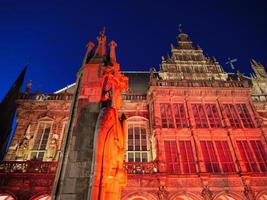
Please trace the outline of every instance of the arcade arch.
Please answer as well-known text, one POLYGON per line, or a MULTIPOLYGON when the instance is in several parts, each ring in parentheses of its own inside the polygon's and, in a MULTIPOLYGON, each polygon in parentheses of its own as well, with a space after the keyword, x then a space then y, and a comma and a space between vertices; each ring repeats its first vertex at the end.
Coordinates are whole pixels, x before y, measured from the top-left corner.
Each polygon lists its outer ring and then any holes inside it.
POLYGON ((192 198, 186 195, 181 195, 177 197, 176 196, 175 200, 194 200, 192 198))
POLYGON ((267 200, 267 194, 264 194, 257 199, 259 200, 267 200))
POLYGON ((5 193, 0 193, 0 200, 16 200, 12 195, 5 193))
POLYGON ((41 195, 34 198, 31 200, 51 200, 51 196, 49 195, 48 195, 44 194, 46 195, 41 195))

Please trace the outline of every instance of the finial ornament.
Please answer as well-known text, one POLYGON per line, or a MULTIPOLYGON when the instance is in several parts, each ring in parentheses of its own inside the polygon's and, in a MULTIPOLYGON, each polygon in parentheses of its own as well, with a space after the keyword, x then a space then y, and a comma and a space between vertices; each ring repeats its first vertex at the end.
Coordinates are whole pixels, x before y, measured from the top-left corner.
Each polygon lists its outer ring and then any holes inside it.
POLYGON ((105 25, 100 33, 101 36, 105 36, 106 30, 106 28, 105 25))
POLYGON ((237 60, 236 58, 232 59, 228 58, 228 61, 225 63, 231 66, 230 67, 234 70, 235 68, 234 63, 238 61, 237 60))
POLYGON ((179 33, 182 33, 182 24, 179 24, 178 27, 179 33))
POLYGON ((99 56, 103 56, 106 55, 106 34, 105 36, 106 29, 104 26, 101 32, 100 30, 99 36, 97 37, 98 43, 98 45, 95 52, 95 55, 99 56))
POLYGON ((116 62, 116 53, 115 48, 117 47, 117 43, 116 42, 112 40, 109 44, 110 50, 110 58, 112 62, 116 62))
POLYGON ((27 83, 26 87, 26 91, 24 92, 29 93, 30 93, 30 91, 32 87, 32 80, 31 80, 27 83))

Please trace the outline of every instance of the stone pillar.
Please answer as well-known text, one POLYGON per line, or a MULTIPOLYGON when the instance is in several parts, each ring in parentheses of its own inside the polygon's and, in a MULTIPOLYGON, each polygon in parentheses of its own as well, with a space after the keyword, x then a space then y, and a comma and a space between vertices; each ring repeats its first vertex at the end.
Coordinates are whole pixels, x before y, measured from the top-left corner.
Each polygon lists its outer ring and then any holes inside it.
POLYGON ((91 176, 92 172, 91 170, 94 162, 93 158, 94 150, 95 131, 100 110, 100 102, 90 103, 83 107, 77 113, 78 109, 77 94, 73 103, 71 114, 69 118, 69 124, 67 129, 64 135, 62 147, 62 153, 61 157, 59 161, 59 165, 56 176, 54 190, 52 195, 52 199, 63 200, 85 200, 90 198, 89 190, 93 177, 91 176))

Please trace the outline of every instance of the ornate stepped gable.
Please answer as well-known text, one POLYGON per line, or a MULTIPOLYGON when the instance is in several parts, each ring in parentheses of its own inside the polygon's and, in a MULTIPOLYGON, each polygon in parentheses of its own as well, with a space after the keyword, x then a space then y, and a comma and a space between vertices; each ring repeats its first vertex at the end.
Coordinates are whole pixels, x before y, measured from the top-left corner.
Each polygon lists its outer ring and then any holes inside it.
POLYGON ((267 95, 267 74, 265 70, 263 65, 259 63, 258 63, 253 59, 251 62, 251 66, 254 72, 253 77, 252 75, 253 89, 253 94, 258 95, 264 94, 267 95))
POLYGON ((215 58, 211 58, 204 55, 203 50, 199 46, 195 47, 193 46, 192 42, 187 34, 181 32, 178 36, 177 41, 178 39, 178 46, 171 45, 171 54, 172 52, 171 58, 168 54, 167 58, 162 57, 162 62, 160 66, 160 70, 159 75, 164 80, 171 80, 175 79, 182 80, 184 79, 189 80, 193 79, 196 80, 226 80, 228 76, 224 71, 215 58))
POLYGON ((264 68, 264 66, 253 59, 251 62, 251 66, 254 72, 252 75, 251 79, 253 84, 252 93, 252 99, 254 103, 254 105, 258 113, 263 125, 267 127, 267 74, 264 68))

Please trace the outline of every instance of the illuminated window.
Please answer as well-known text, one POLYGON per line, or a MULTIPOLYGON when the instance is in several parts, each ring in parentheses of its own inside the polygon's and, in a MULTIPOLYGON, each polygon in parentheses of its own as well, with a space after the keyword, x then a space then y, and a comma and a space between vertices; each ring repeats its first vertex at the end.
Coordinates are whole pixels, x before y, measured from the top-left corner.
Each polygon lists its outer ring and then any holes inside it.
POLYGON ((183 169, 183 173, 195 173, 196 171, 195 161, 193 151, 192 146, 190 141, 179 141, 179 146, 181 158, 182 167, 183 169))
POLYGON ((246 104, 237 104, 236 107, 239 115, 244 127, 247 128, 253 128, 254 126, 253 122, 252 121, 251 117, 248 110, 246 106, 246 104))
POLYGON ((255 156, 259 166, 262 172, 266 172, 267 170, 267 155, 265 151, 262 143, 260 142, 262 141, 256 140, 251 140, 250 143, 255 156))
POLYGON ((171 105, 166 103, 164 103, 160 104, 161 119, 162 121, 162 128, 174 128, 173 118, 172 114, 171 105))
POLYGON ((146 130, 146 126, 142 124, 129 124, 128 127, 128 148, 127 150, 128 162, 147 162, 148 160, 148 143, 146 130))
POLYGON ((170 173, 180 173, 180 168, 178 155, 178 151, 176 141, 164 141, 165 153, 166 161, 167 171, 170 173))
POLYGON ((174 115, 176 124, 176 128, 184 128, 188 126, 187 123, 186 114, 184 104, 173 104, 174 115))
POLYGON ((209 122, 211 128, 216 128, 221 127, 221 122, 218 110, 217 109, 216 104, 205 104, 205 107, 207 115, 209 122))
POLYGON ((225 104, 223 105, 228 119, 229 119, 231 126, 235 128, 241 128, 241 126, 240 122, 238 118, 238 116, 234 107, 234 105, 230 104, 225 104))
POLYGON ((35 139, 34 140, 34 144, 32 149, 31 158, 36 158, 42 160, 44 159, 44 157, 48 141, 49 136, 52 126, 52 122, 39 122, 38 127, 38 128, 35 139))
POLYGON ((230 149, 228 145, 227 141, 215 141, 216 149, 217 150, 221 165, 224 172, 234 172, 235 170, 235 166, 232 157, 230 149))
POLYGON ((237 145, 243 162, 246 168, 247 172, 257 172, 258 170, 257 165, 254 158, 250 147, 248 141, 242 140, 241 141, 237 141, 237 145))
POLYGON ((203 155, 205 165, 207 173, 208 172, 220 172, 219 162, 218 161, 215 151, 212 141, 202 141, 200 142, 203 155))
POLYGON ((192 104, 192 108, 195 121, 197 129, 198 128, 206 128, 208 127, 208 123, 205 115, 204 109, 202 105, 203 104, 192 104))

